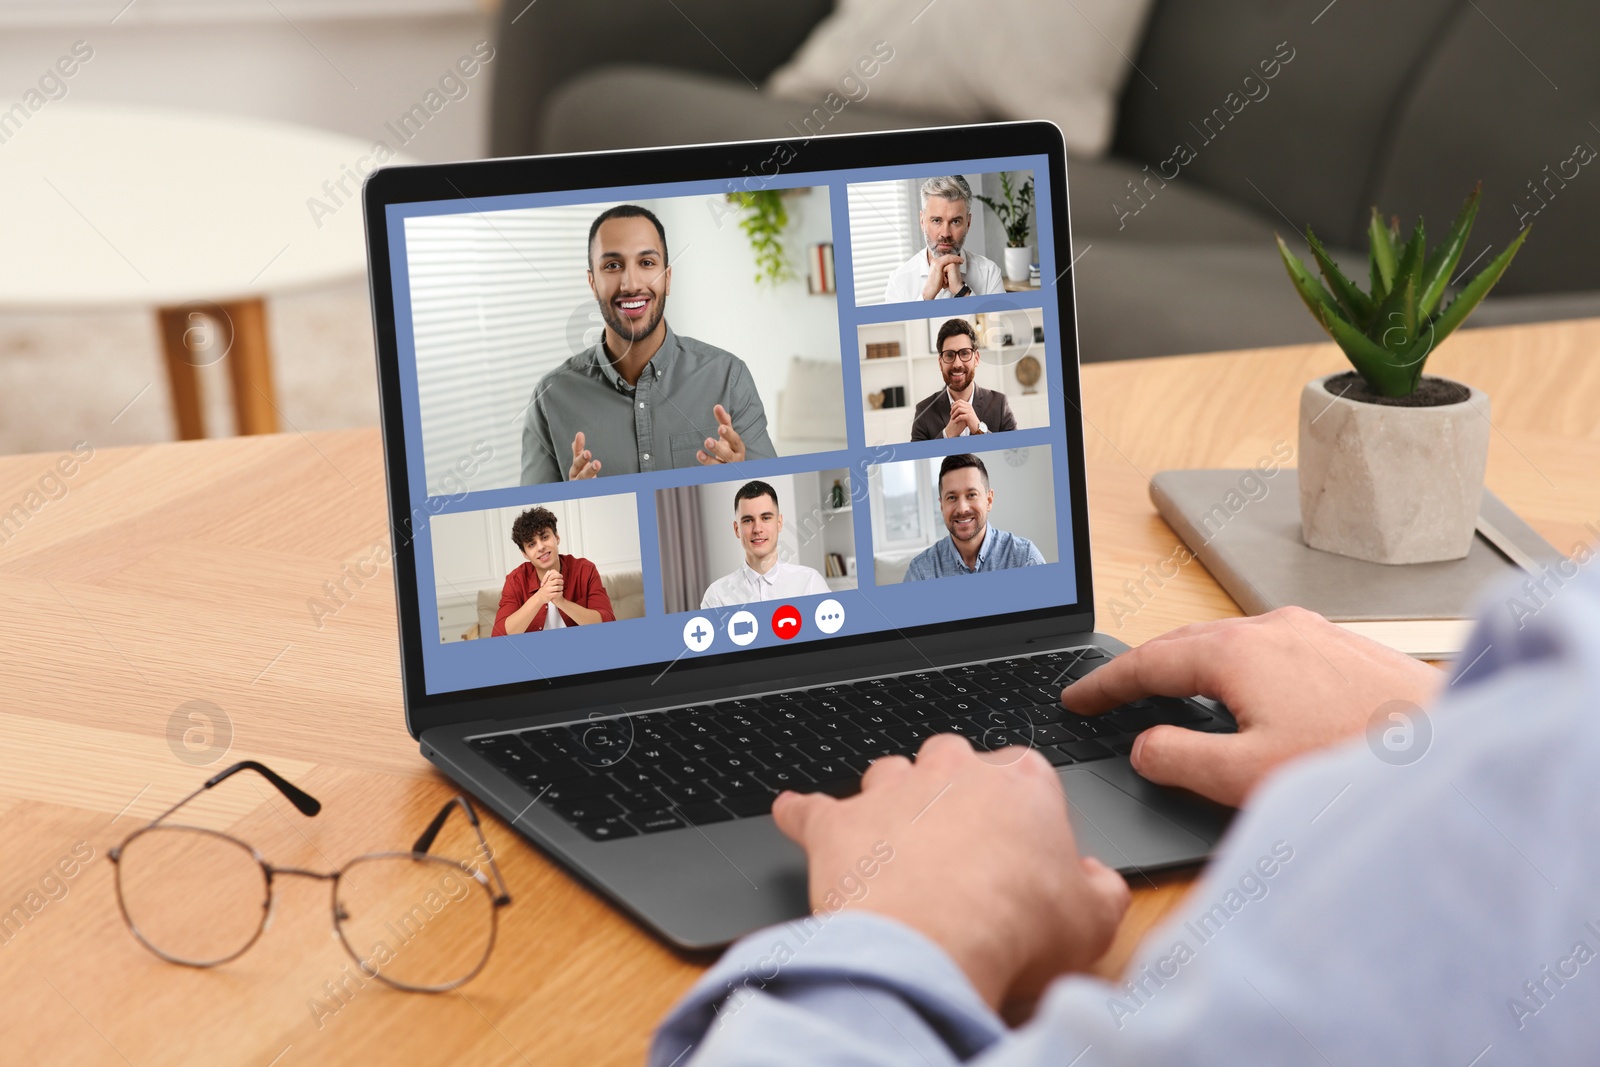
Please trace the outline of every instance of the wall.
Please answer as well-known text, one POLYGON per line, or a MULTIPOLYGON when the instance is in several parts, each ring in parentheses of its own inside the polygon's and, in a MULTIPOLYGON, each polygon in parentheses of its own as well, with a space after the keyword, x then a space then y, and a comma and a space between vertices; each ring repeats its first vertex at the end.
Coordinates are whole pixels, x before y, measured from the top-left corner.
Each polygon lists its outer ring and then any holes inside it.
POLYGON ((738 355, 749 366, 766 408, 771 436, 777 437, 777 398, 787 376, 790 357, 797 355, 816 360, 839 361, 840 351, 836 294, 814 296, 807 291, 806 255, 809 244, 833 240, 829 191, 824 187, 785 199, 792 223, 784 236, 787 257, 799 276, 774 288, 765 282, 748 296, 756 262, 734 214, 722 211, 723 205, 699 196, 652 202, 667 232, 673 273, 673 288, 668 303, 668 322, 697 323, 692 336, 738 355))

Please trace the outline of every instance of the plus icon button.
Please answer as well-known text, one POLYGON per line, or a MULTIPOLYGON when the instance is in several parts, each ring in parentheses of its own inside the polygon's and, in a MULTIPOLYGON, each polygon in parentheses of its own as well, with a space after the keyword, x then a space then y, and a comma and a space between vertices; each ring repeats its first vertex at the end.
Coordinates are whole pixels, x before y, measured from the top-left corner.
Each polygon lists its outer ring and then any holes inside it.
POLYGON ((684 642, 688 650, 694 652, 702 652, 709 648, 715 638, 715 631, 709 620, 702 616, 695 616, 686 623, 683 633, 684 642))

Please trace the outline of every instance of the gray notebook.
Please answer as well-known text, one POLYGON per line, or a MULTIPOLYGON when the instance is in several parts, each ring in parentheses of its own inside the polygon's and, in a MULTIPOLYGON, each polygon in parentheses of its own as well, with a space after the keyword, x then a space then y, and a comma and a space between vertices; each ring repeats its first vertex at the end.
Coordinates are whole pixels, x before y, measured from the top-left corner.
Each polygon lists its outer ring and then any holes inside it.
POLYGON ((1152 479, 1149 496, 1166 522, 1247 614, 1260 614, 1285 605, 1300 605, 1410 654, 1430 658, 1451 656, 1460 650, 1479 597, 1488 586, 1522 571, 1513 558, 1537 566, 1554 563, 1563 557, 1486 488, 1480 512, 1507 548, 1508 557, 1478 533, 1467 556, 1455 561, 1401 565, 1376 564, 1309 548, 1302 539, 1296 470, 1280 469, 1270 478, 1254 470, 1163 470, 1152 479))

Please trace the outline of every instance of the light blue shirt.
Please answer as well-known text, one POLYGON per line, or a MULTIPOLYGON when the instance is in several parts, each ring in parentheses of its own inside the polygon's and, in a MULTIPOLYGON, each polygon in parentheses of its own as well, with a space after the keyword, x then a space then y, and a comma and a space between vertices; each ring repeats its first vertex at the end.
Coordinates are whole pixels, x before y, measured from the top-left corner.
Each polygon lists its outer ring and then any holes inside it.
POLYGON ((907 568, 904 580, 908 582, 1043 564, 1047 562, 1031 540, 988 526, 977 556, 975 568, 968 567, 948 535, 913 558, 907 568))
MULTIPOLYGON (((1252 798, 1182 907, 1146 938, 1119 985, 1080 975, 1057 980, 1026 1027, 1007 1029, 938 946, 898 922, 850 909, 754 933, 733 946, 661 1023, 648 1060, 655 1067, 829 1064, 943 1066, 970 1059, 993 1066, 1418 1064, 1445 1067, 1595 1063, 1600 1016, 1600 579, 1588 573, 1547 582, 1536 597, 1510 586, 1488 605, 1437 706, 1415 722, 1408 740, 1398 719, 1381 734, 1301 759, 1273 776, 1252 798)), ((1344 685, 1331 674, 1309 684, 1344 685)))

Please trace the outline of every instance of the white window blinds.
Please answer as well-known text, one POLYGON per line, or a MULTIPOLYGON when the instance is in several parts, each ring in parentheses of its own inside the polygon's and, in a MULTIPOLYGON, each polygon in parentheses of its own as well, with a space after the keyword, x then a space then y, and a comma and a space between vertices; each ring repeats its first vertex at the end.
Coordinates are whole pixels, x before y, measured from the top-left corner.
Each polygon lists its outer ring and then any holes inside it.
POLYGON ((887 279, 894 269, 910 257, 915 248, 909 220, 915 217, 910 191, 911 183, 899 180, 856 184, 848 186, 848 209, 850 229, 851 261, 854 272, 855 302, 859 306, 883 303, 887 279))
POLYGON ((409 271, 426 482, 430 496, 519 485, 522 418, 540 377, 600 338, 601 321, 585 276, 585 246, 589 225, 601 207, 592 204, 527 210, 416 217, 406 220, 406 252, 409 271), (484 440, 493 453, 464 487, 455 465, 474 456, 474 444, 484 440))

